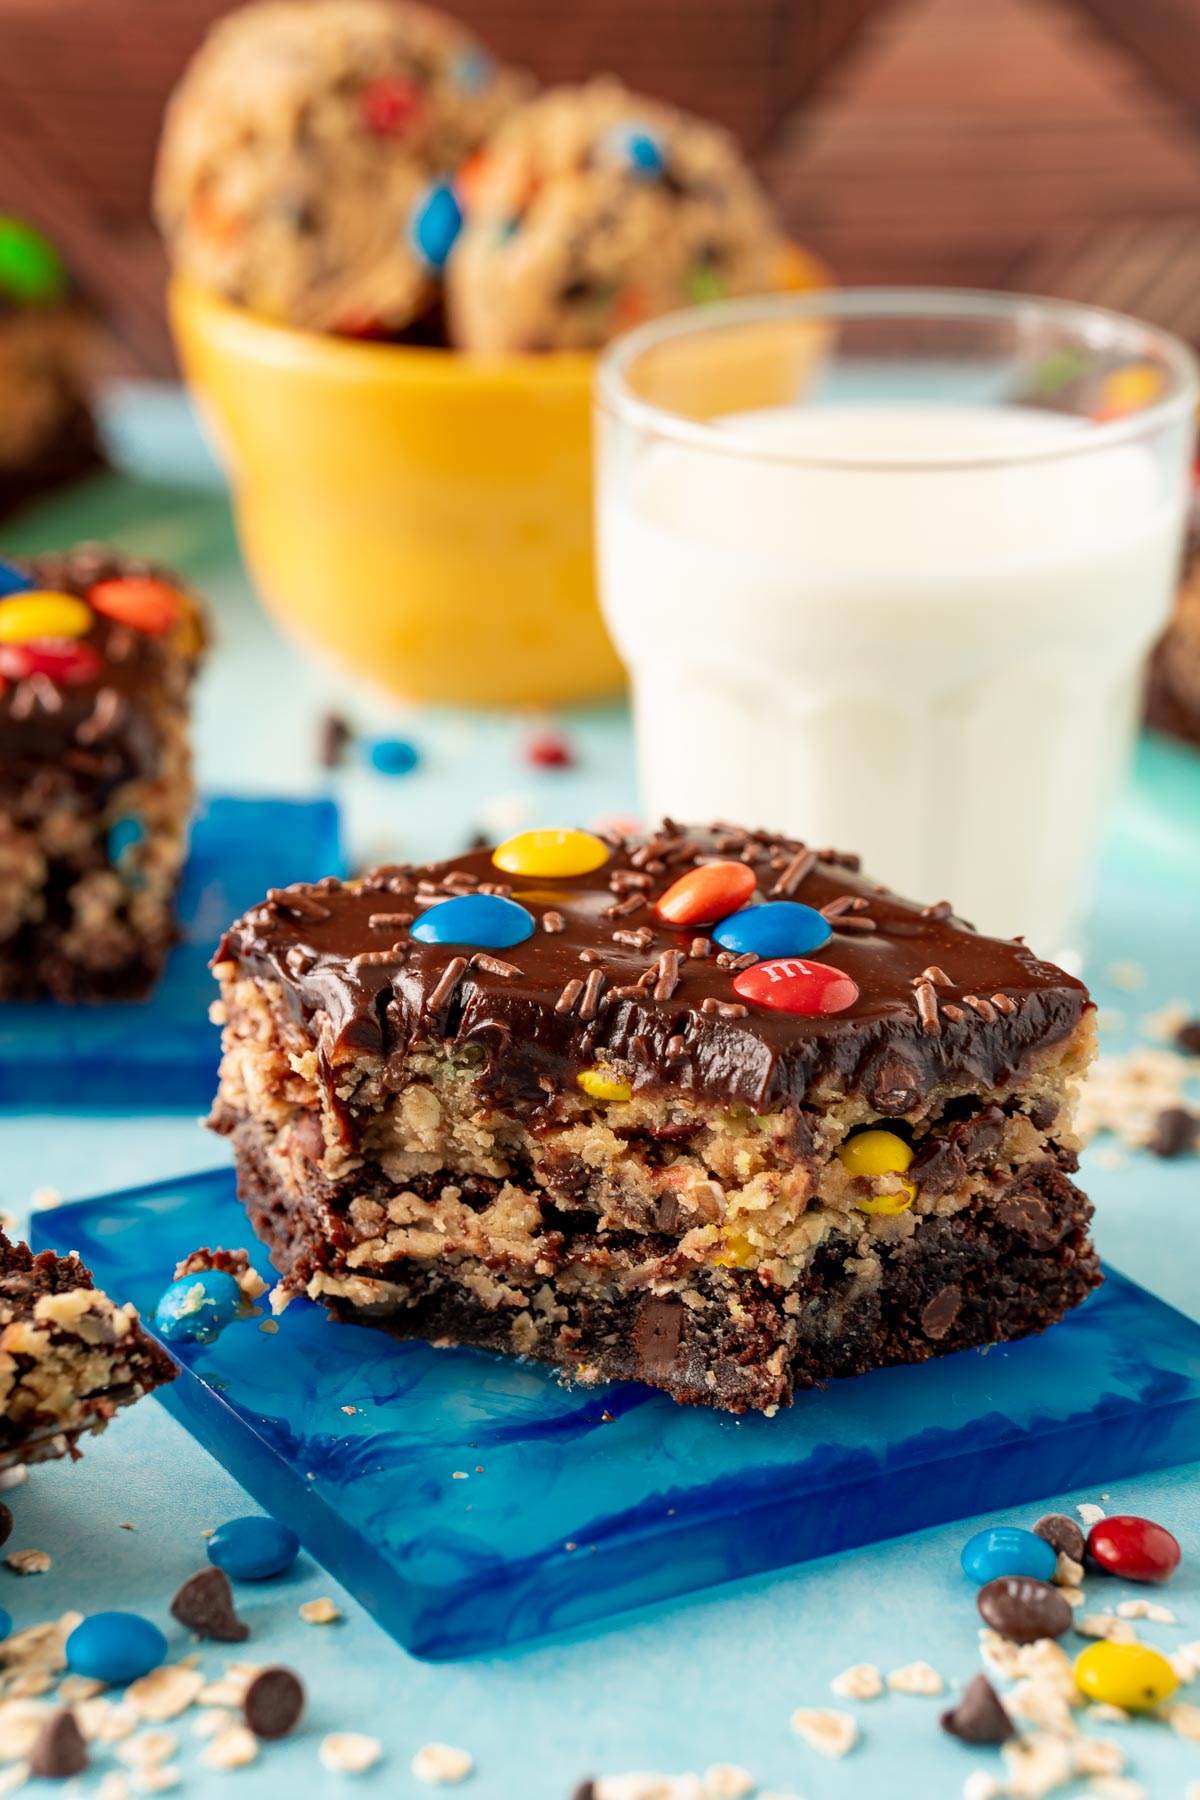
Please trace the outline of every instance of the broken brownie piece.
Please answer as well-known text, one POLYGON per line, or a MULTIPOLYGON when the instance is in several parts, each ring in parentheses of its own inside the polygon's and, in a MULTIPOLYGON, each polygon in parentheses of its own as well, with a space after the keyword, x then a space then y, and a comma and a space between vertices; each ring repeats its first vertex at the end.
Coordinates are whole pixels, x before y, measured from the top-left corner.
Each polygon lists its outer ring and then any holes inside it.
POLYGON ((94 1287, 91 1275, 75 1255, 59 1258, 50 1250, 38 1254, 0 1234, 0 1468, 57 1457, 73 1451, 82 1434, 100 1432, 120 1407, 174 1378, 177 1371, 169 1355, 143 1331, 132 1305, 119 1306, 94 1287))
POLYGON ((1094 1051, 1093 1007, 1082 984, 1016 942, 979 936, 943 902, 923 908, 858 877, 856 858, 733 827, 683 828, 667 822, 649 839, 539 832, 425 868, 383 867, 357 881, 278 889, 231 928, 217 954, 225 1053, 212 1124, 234 1141, 241 1195, 282 1276, 278 1299, 307 1294, 336 1316, 414 1336, 536 1356, 584 1381, 638 1378, 685 1401, 734 1410, 774 1408, 800 1386, 1043 1330, 1100 1282, 1086 1197, 1075 1187, 1074 1091, 1094 1051))
POLYGON ((204 641, 200 608, 174 577, 101 546, 83 545, 69 552, 0 563, 0 999, 100 1000, 143 996, 153 985, 176 935, 173 908, 193 798, 187 730, 189 690, 204 641))

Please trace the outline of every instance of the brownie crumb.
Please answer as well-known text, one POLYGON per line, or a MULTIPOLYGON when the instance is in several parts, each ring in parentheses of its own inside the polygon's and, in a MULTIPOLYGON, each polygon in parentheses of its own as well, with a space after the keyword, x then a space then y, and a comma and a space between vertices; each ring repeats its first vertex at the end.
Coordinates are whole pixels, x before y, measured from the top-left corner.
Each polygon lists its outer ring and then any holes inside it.
POLYGON ((170 1612, 176 1620, 198 1636, 222 1642, 243 1642, 249 1637, 249 1628, 237 1615, 229 1578, 222 1569, 212 1566, 193 1574, 179 1589, 170 1604, 170 1612))
POLYGON ((352 736, 351 730, 346 720, 340 715, 331 711, 323 714, 319 722, 317 744, 317 758, 321 768, 334 769, 340 765, 352 736))

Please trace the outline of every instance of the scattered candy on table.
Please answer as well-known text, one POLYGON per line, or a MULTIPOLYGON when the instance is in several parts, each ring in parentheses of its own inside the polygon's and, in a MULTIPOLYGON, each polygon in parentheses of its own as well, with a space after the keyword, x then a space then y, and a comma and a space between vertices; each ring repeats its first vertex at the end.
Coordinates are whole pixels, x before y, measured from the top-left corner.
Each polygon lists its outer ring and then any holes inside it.
POLYGON ((270 1667, 259 1671, 252 1679, 243 1697, 242 1707, 246 1724, 259 1740, 274 1741, 287 1736, 299 1721, 304 1711, 305 1697, 304 1686, 291 1670, 281 1667, 270 1667))
POLYGON ((1061 1637, 1070 1627, 1073 1619, 1072 1608, 1059 1590, 1045 1581, 1022 1575, 1003 1575, 984 1584, 977 1597, 977 1607, 986 1624, 1010 1641, 1020 1644, 1061 1637))
POLYGON ((208 1559, 236 1580, 265 1580, 284 1573, 295 1563, 300 1547, 297 1534, 281 1522, 265 1516, 249 1515, 227 1521, 214 1531, 208 1541, 208 1559))
POLYGON ((628 1102, 632 1097, 632 1089, 629 1083, 606 1069, 597 1066, 581 1071, 576 1077, 576 1082, 580 1089, 591 1098, 604 1102, 615 1103, 628 1102))
POLYGON ((832 937, 831 927, 820 912, 799 902, 785 901, 769 901, 759 906, 746 908, 722 918, 712 932, 713 939, 720 947, 736 954, 753 954, 762 959, 785 958, 805 955, 823 947, 832 937))
POLYGON ((517 902, 497 895, 470 894, 454 897, 431 906, 413 926, 411 936, 418 941, 433 944, 460 945, 499 949, 512 947, 523 942, 534 933, 535 922, 531 913, 517 902))
POLYGON ((168 632, 184 613, 185 602, 178 590, 159 578, 147 576, 126 576, 104 580, 89 587, 87 600, 96 611, 113 620, 149 635, 162 635, 168 632))
POLYGON ((853 1006, 859 997, 858 985, 845 973, 826 964, 799 959, 786 959, 759 963, 738 973, 731 984, 739 997, 771 1009, 799 1016, 817 1017, 837 1014, 853 1006))
POLYGON ((56 685, 74 686, 97 680, 103 669, 103 660, 92 645, 84 641, 66 638, 47 638, 19 643, 0 642, 0 676, 19 682, 34 675, 43 675, 56 685))
POLYGON ((7 644, 28 644, 31 640, 50 639, 71 639, 83 636, 90 630, 94 616, 90 606, 75 596, 56 592, 35 590, 13 594, 0 601, 0 642, 7 644))
POLYGON ((29 592, 33 587, 33 582, 25 572, 9 562, 0 560, 0 599, 15 594, 29 592))
MULTIPOLYGON (((889 1131, 874 1128, 859 1132, 847 1139, 837 1150, 838 1161, 851 1177, 873 1178, 905 1172, 913 1161, 913 1150, 906 1140, 889 1131)), ((898 1214, 913 1204, 918 1191, 917 1183, 905 1180, 896 1191, 887 1191, 857 1200, 856 1208, 870 1214, 898 1214)))
POLYGON ((1086 1547, 1089 1559, 1107 1573, 1137 1582, 1162 1583, 1170 1580, 1181 1562, 1180 1544, 1169 1531, 1149 1520, 1133 1515, 1116 1515, 1096 1521, 1089 1532, 1086 1547))
POLYGON ((1021 1527, 1002 1526, 986 1528, 974 1534, 963 1547, 960 1559, 964 1574, 980 1585, 1004 1576, 1025 1576, 1044 1582, 1052 1581, 1057 1565, 1057 1554, 1053 1546, 1043 1537, 1021 1527))
POLYGON ((226 1327, 244 1315, 246 1308, 242 1291, 233 1276, 221 1270, 209 1270, 179 1277, 161 1295, 156 1305, 153 1322, 156 1331, 166 1342, 210 1344, 216 1341, 226 1327))
POLYGON ((94 1614, 84 1619, 67 1637, 65 1647, 67 1665, 73 1673, 100 1680, 112 1685, 125 1684, 147 1674, 163 1662, 167 1654, 167 1641, 161 1630, 149 1620, 131 1612, 109 1611, 94 1614))
POLYGON ((526 741, 524 747, 524 759, 534 767, 552 769, 562 769, 572 767, 575 760, 570 744, 563 735, 550 731, 543 731, 531 735, 526 741))
POLYGON ((1064 1514, 1046 1514, 1033 1525, 1034 1534, 1046 1540, 1057 1553, 1067 1556, 1074 1562, 1083 1564, 1086 1546, 1083 1530, 1077 1521, 1064 1514))
POLYGON ((609 860, 609 846, 592 834, 584 831, 564 829, 534 829, 510 837, 495 850, 492 860, 495 866, 508 874, 540 878, 564 878, 591 873, 609 860))
POLYGON ((667 923, 680 927, 717 921, 743 908, 755 891, 757 883, 755 871, 743 862, 718 861, 701 865, 687 872, 666 889, 655 906, 656 915, 667 923))
POLYGON ((1113 1705, 1132 1712, 1148 1711, 1159 1706, 1173 1695, 1179 1680, 1167 1659, 1149 1645, 1099 1642, 1084 1650, 1075 1661, 1074 1669, 1077 1686, 1093 1702, 1113 1705))
POLYGON ((366 741, 362 749, 370 765, 380 773, 392 776, 407 775, 419 766, 420 754, 416 746, 408 740, 396 738, 381 737, 366 741))
POLYGON ((440 270, 446 263, 462 228, 463 211, 453 186, 446 181, 432 186, 416 204, 411 223, 411 235, 414 249, 432 269, 440 270))

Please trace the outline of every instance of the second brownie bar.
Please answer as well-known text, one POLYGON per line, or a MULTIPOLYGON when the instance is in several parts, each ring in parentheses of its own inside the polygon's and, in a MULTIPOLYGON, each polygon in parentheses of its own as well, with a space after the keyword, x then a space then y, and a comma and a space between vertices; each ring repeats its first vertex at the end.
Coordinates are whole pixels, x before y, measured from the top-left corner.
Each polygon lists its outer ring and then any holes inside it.
POLYGON ((188 695, 204 640, 199 606, 174 576, 100 546, 85 545, 69 552, 0 563, 0 999, 101 1000, 142 996, 156 979, 175 936, 174 903, 193 799, 188 736, 188 695))

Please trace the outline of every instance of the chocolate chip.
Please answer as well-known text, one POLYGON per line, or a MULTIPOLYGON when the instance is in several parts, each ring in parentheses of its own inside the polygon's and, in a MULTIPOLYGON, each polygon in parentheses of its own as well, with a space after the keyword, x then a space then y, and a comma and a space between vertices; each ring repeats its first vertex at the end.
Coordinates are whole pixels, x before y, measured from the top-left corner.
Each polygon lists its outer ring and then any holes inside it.
POLYGON ((679 1300, 651 1297, 642 1302, 634 1330, 634 1348, 648 1379, 660 1378, 671 1371, 676 1361, 683 1324, 683 1305, 679 1300))
POLYGON ((980 1589, 977 1600, 978 1609, 985 1622, 1004 1637, 1018 1644, 1030 1643, 1043 1638, 1058 1638, 1071 1626, 1073 1614, 1069 1603, 1056 1588, 1032 1578, 1020 1576, 1004 1576, 988 1582, 980 1589))
POLYGON ((952 1327, 958 1317, 962 1300, 961 1288, 956 1284, 949 1284, 941 1289, 925 1306, 921 1314, 921 1328, 926 1337, 935 1340, 943 1338, 952 1327))
POLYGON ((958 1146, 947 1137, 926 1138, 907 1173, 918 1184, 924 1193, 932 1197, 948 1192, 960 1185, 967 1175, 966 1160, 958 1146))
POLYGON ((1032 1528, 1034 1533, 1049 1543, 1054 1550, 1080 1564, 1084 1563, 1085 1551, 1085 1539, 1083 1531, 1077 1521, 1065 1515, 1052 1513, 1041 1517, 1032 1528))
POLYGON ((223 1642, 241 1642, 249 1637, 249 1628, 237 1616, 229 1577, 221 1568, 211 1566, 193 1575, 179 1589, 170 1604, 170 1612, 175 1619, 198 1636, 223 1642))
POLYGON ((12 1511, 6 1503, 0 1501, 0 1545, 6 1542, 11 1534, 14 1522, 12 1511))
POLYGON ((984 1163, 994 1156, 1000 1145, 1005 1125, 1005 1115, 998 1105, 990 1104, 980 1109, 973 1117, 956 1126, 953 1135, 970 1164, 984 1163))
POLYGON ((995 1202, 995 1212, 998 1219, 1007 1229, 1029 1240, 1035 1249, 1048 1248, 1057 1241, 1058 1233, 1054 1218, 1045 1200, 1030 1191, 1004 1195, 995 1202))
POLYGON ((1171 1106, 1158 1113, 1149 1147, 1154 1154, 1162 1158, 1171 1159, 1191 1151, 1195 1146, 1198 1126, 1200 1121, 1185 1109, 1171 1106))
POLYGON ((62 1780, 81 1773, 88 1767, 88 1754, 85 1740, 71 1710, 66 1707, 51 1716, 39 1731, 29 1755, 29 1772, 35 1776, 55 1780, 62 1780))
POLYGON ((887 1116, 898 1116, 910 1110, 920 1097, 921 1081, 919 1073, 903 1059, 894 1055, 886 1055, 866 1079, 865 1090, 868 1098, 877 1111, 887 1116))
POLYGON ((251 1680, 243 1700, 243 1711, 247 1725, 258 1739, 273 1740, 286 1736, 298 1722, 304 1710, 305 1697, 303 1685, 293 1672, 283 1667, 272 1667, 263 1670, 251 1680))
POLYGON ((344 751, 352 736, 350 727, 342 716, 328 711, 319 719, 317 755, 320 766, 327 769, 335 768, 341 763, 344 751))
POLYGON ((590 1779, 586 1779, 577 1785, 573 1792, 572 1800, 596 1800, 596 1789, 594 1781, 590 1779))
POLYGON ((1200 1055, 1200 1019, 1194 1019, 1184 1024, 1176 1033, 1175 1041, 1178 1048, 1188 1054, 1195 1055, 1200 1055))
POLYGON ((1015 1728, 998 1695, 986 1676, 979 1674, 971 1681, 956 1706, 941 1713, 940 1724, 947 1733, 964 1742, 976 1744, 1000 1744, 1015 1735, 1015 1728))
POLYGON ((1057 1120, 1060 1110, 1060 1103, 1053 1095, 1044 1095, 1036 1097, 1029 1108, 1029 1117, 1035 1129, 1047 1133, 1057 1120))

